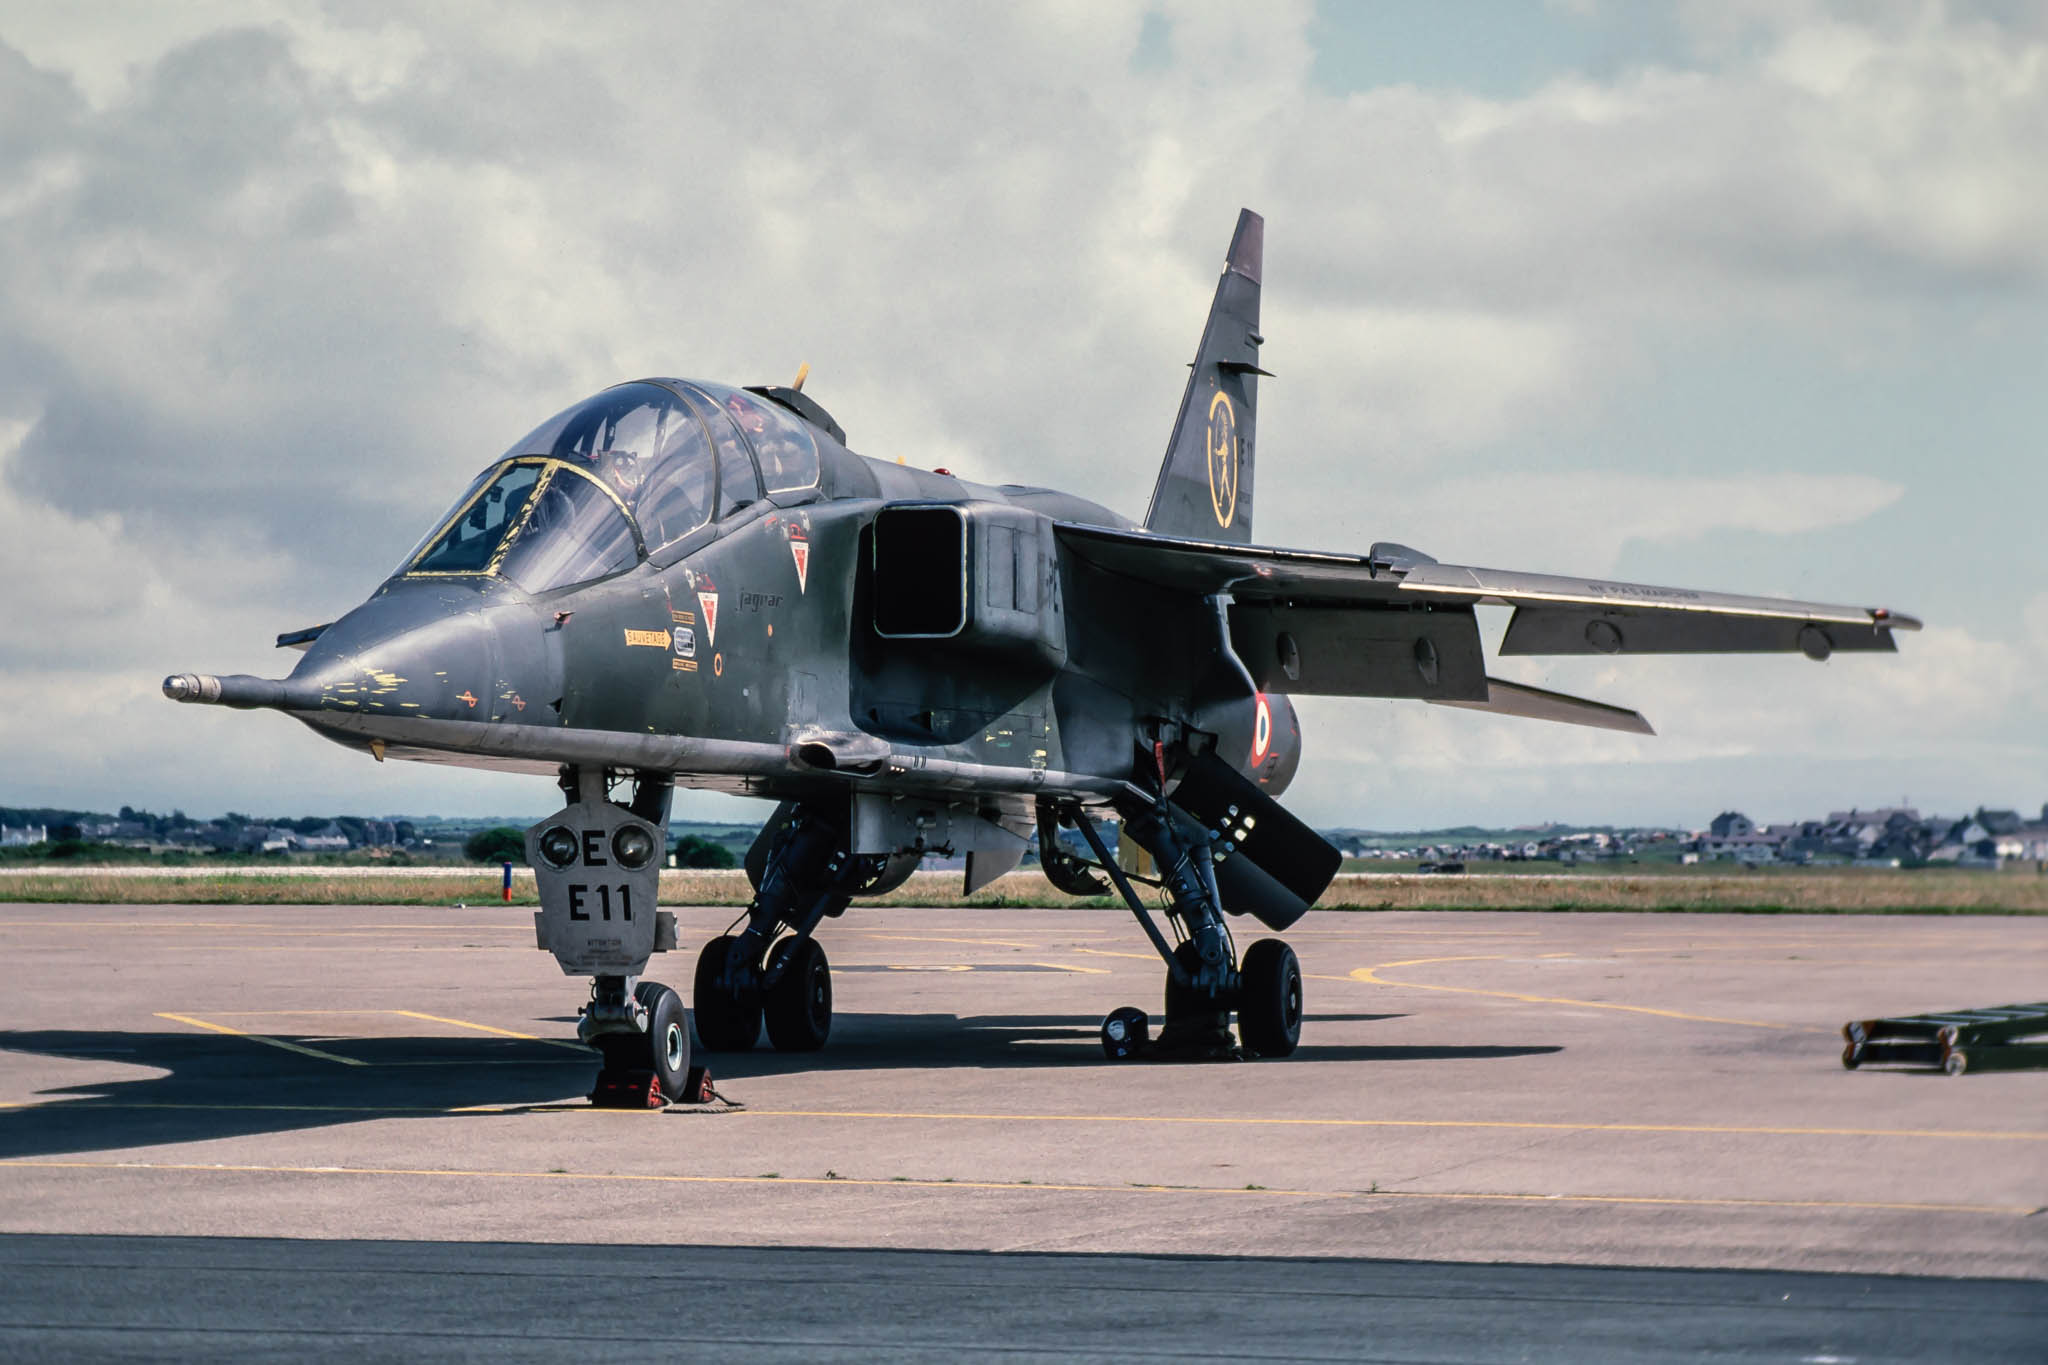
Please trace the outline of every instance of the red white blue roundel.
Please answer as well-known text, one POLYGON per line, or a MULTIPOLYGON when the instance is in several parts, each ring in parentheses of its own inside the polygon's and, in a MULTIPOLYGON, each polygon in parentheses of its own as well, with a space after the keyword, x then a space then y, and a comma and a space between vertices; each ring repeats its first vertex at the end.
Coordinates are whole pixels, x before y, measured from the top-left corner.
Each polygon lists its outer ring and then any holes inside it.
POLYGON ((1272 734, 1272 720, 1270 708, 1265 693, 1256 693, 1255 703, 1256 707, 1251 762, 1254 767, 1262 763, 1269 753, 1272 734))

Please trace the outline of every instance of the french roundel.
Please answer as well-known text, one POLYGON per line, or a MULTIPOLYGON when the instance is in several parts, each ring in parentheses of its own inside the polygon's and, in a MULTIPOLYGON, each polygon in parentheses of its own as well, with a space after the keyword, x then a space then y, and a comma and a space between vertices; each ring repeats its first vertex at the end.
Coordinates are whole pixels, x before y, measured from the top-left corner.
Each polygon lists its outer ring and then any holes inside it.
POLYGON ((1257 693, 1255 701, 1256 708, 1251 763, 1255 767, 1264 761, 1269 752, 1272 733, 1272 722, 1270 708, 1265 694, 1257 693))

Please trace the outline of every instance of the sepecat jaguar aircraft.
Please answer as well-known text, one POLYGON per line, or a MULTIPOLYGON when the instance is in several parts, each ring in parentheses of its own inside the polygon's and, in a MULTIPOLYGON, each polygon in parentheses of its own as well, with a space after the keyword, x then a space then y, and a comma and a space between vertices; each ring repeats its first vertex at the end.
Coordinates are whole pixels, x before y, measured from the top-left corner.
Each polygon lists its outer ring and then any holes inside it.
POLYGON ((1265 547, 1252 542, 1263 219, 1241 213, 1143 523, 1072 494, 1018 485, 991 487, 853 453, 839 424, 801 388, 650 379, 616 385, 546 421, 488 465, 387 581, 341 620, 278 638, 305 655, 287 679, 177 674, 163 684, 173 700, 282 710, 325 737, 375 756, 546 774, 567 803, 526 835, 540 896, 536 936, 566 974, 593 978, 578 1030, 611 1075, 676 1096, 691 1058, 691 1024, 676 991, 643 977, 652 954, 677 948, 674 917, 655 906, 670 800, 678 784, 778 801, 745 862, 755 893, 748 913, 698 954, 691 1005, 701 1049, 792 1049, 822 1047, 833 1019, 830 967, 817 930, 858 898, 894 889, 926 855, 964 855, 969 891, 1019 866, 1036 833, 1040 868, 1062 892, 1119 895, 1166 965, 1163 1029, 1155 1041, 1142 1011, 1119 1009, 1102 1026, 1109 1055, 1290 1055, 1298 1042, 1304 993, 1295 953, 1277 936, 1234 949, 1231 916, 1283 932, 1317 901, 1340 865, 1339 851, 1277 804, 1302 759, 1293 694, 1405 699, 1650 734, 1637 712, 1489 677, 1475 608, 1511 607, 1500 655, 1889 651, 1912 617, 1869 609, 1461 566, 1388 542, 1360 554, 1265 547), (1152 916, 1140 883, 1164 893, 1166 929, 1152 916), (1120 821, 1118 857, 1097 825, 1120 821))

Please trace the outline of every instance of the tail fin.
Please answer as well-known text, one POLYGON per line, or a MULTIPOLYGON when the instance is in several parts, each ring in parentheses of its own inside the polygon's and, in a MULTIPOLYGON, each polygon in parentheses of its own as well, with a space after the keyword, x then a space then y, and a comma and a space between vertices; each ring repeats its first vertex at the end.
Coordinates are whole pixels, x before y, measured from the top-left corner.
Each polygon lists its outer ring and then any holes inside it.
POLYGON ((1258 367, 1260 287, 1263 239, 1263 218, 1247 208, 1241 212, 1145 521, 1146 528, 1166 535, 1243 544, 1251 541, 1256 377, 1269 373, 1258 367))

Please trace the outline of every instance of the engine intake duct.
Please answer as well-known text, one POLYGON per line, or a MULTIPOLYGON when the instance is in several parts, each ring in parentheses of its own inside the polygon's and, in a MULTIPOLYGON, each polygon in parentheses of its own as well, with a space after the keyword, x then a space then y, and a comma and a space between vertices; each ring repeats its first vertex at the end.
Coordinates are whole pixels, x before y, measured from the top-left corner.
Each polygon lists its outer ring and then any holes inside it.
POLYGON ((890 504, 876 513, 872 533, 873 629, 881 640, 925 642, 943 652, 1033 661, 1057 668, 1065 659, 1065 628, 1049 519, 1037 513, 998 504, 890 504))
POLYGON ((1213 840, 1227 842, 1236 850, 1216 867, 1217 888, 1225 911, 1234 914, 1250 914, 1275 931, 1285 930, 1301 917, 1327 889, 1342 862, 1341 852, 1212 752, 1196 756, 1170 799, 1173 805, 1198 821, 1213 840))

